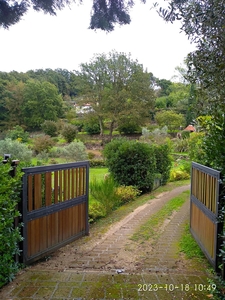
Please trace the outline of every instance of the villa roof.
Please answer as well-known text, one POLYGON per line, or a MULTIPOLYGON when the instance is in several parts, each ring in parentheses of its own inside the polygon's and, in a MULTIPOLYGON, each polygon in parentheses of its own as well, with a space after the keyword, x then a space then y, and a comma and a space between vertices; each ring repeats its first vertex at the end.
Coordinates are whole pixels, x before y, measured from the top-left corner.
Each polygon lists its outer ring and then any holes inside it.
POLYGON ((189 125, 183 130, 188 131, 190 131, 195 132, 196 130, 194 126, 193 125, 189 125))

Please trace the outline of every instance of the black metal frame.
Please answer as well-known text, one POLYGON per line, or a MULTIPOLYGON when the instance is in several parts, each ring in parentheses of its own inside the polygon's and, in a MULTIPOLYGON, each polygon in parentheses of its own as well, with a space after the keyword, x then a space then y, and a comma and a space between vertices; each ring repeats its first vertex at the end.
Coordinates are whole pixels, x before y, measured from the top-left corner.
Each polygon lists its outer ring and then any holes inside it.
POLYGON ((191 215, 190 218, 190 231, 193 236, 201 249, 211 264, 218 273, 218 265, 219 243, 219 236, 222 232, 222 227, 220 223, 218 223, 218 219, 220 200, 220 191, 221 173, 218 171, 200 164, 193 162, 192 161, 191 176, 191 185, 190 206, 190 211, 192 211, 192 203, 193 203, 216 225, 215 236, 214 245, 215 253, 213 258, 211 257, 203 245, 194 232, 191 227, 191 215), (215 214, 210 210, 200 201, 193 195, 192 194, 192 179, 193 181, 192 170, 195 169, 202 171, 204 173, 208 174, 217 179, 216 196, 217 199, 216 204, 216 212, 215 214))
POLYGON ((22 206, 21 210, 23 227, 22 228, 23 241, 22 250, 23 256, 21 257, 23 263, 28 264, 54 251, 67 244, 84 235, 89 235, 88 209, 89 205, 89 160, 80 162, 61 164, 54 165, 42 166, 23 168, 22 171, 24 172, 23 179, 22 206), (56 171, 65 170, 73 168, 78 168, 81 167, 86 168, 86 181, 85 185, 86 195, 79 196, 68 201, 60 202, 48 207, 43 207, 34 211, 28 212, 27 205, 27 179, 28 175, 40 174, 44 174, 48 172, 52 172, 56 171), (34 219, 43 217, 53 213, 59 211, 75 206, 82 203, 86 203, 85 222, 85 230, 66 240, 52 247, 47 249, 46 251, 40 252, 38 254, 28 258, 27 225, 28 222, 34 219))

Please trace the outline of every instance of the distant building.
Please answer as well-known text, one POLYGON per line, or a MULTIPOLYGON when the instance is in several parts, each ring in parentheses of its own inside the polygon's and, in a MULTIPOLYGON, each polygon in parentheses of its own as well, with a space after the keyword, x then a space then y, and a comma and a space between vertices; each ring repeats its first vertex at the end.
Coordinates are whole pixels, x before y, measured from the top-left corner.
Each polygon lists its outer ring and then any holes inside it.
POLYGON ((86 104, 81 106, 75 105, 76 113, 78 114, 82 114, 89 113, 94 111, 92 107, 89 103, 86 104))
POLYGON ((194 126, 192 125, 188 125, 184 130, 184 131, 195 132, 196 132, 196 130, 194 126))

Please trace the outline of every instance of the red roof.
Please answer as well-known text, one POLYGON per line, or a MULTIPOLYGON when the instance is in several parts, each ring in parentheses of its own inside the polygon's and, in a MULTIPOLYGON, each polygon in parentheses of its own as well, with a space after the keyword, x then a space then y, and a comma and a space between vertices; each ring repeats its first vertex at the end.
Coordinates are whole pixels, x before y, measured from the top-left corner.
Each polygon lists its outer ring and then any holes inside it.
POLYGON ((188 131, 190 131, 195 132, 196 130, 194 126, 190 125, 189 125, 183 130, 188 131))

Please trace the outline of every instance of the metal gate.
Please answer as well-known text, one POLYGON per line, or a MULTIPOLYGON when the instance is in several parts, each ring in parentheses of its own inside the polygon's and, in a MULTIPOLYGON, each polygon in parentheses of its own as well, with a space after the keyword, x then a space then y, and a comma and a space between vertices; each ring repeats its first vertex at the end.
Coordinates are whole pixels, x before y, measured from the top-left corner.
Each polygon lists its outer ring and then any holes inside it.
POLYGON ((23 168, 23 186, 22 209, 23 235, 23 263, 28 264, 47 255, 51 252, 63 246, 84 235, 89 235, 88 214, 89 172, 89 161, 80 162, 27 168, 23 168))
POLYGON ((192 163, 191 187, 190 220, 190 230, 193 236, 215 270, 218 270, 218 246, 219 235, 222 231, 222 227, 220 223, 218 223, 219 203, 220 183, 220 172, 210 168, 197 163, 192 163))

